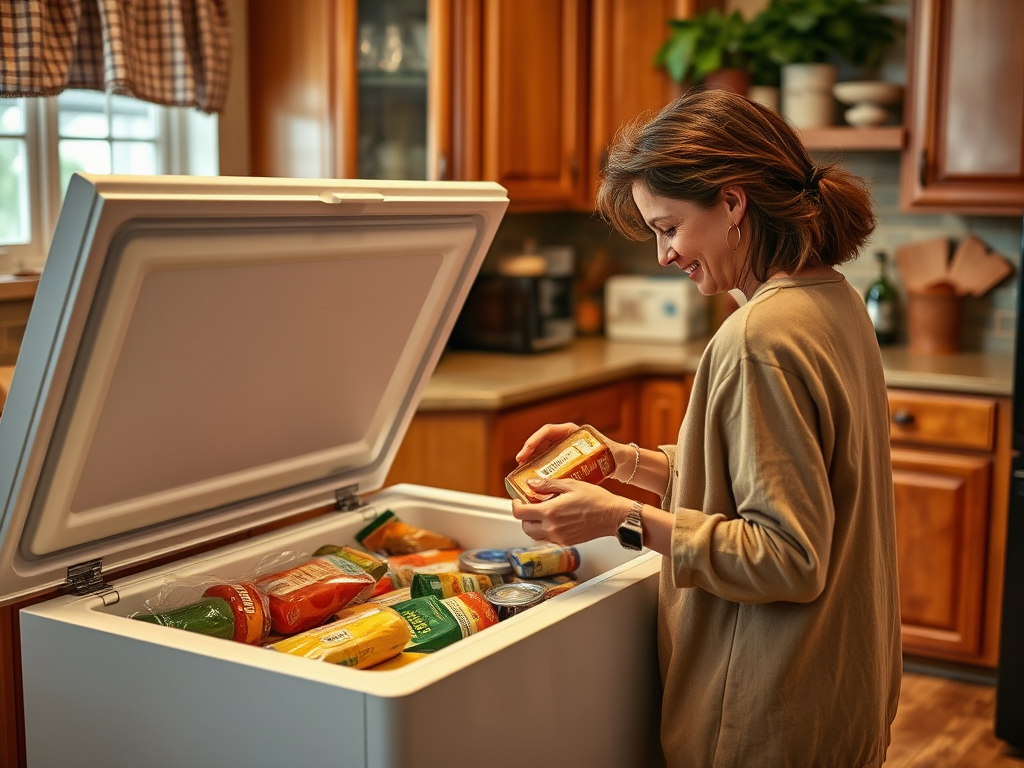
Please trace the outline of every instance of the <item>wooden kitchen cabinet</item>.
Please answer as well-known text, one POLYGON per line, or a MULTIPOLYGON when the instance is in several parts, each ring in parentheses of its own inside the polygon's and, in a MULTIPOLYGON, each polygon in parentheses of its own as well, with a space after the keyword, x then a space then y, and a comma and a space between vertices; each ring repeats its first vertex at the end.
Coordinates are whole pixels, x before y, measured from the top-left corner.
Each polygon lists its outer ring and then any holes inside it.
POLYGON ((912 4, 908 35, 907 89, 905 102, 908 137, 901 164, 901 207, 908 211, 931 211, 1018 216, 1024 209, 1024 47, 1021 43, 1021 32, 1024 28, 1024 4, 1014 0, 916 0, 912 4))
POLYGON ((903 649, 906 654, 988 666, 997 664, 1000 610, 1009 481, 1011 403, 1009 399, 891 389, 889 395, 893 474, 896 508, 897 543, 903 649))
POLYGON ((453 0, 308 0, 285 7, 277 0, 250 0, 248 7, 251 156, 252 175, 292 177, 438 179, 448 178, 451 153, 451 40, 453 0))
POLYGON ((645 112, 661 108, 676 94, 667 73, 652 66, 653 57, 668 35, 667 19, 692 15, 697 0, 461 0, 455 15, 454 94, 454 178, 495 180, 509 190, 510 211, 593 210, 598 177, 606 158, 606 150, 619 126, 645 112))

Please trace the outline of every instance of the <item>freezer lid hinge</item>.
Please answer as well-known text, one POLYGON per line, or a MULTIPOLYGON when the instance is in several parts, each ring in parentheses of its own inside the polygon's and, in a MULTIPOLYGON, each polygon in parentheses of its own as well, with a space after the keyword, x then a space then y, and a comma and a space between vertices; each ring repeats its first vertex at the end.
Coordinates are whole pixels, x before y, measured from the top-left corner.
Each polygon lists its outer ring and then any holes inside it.
POLYGON ((102 577, 102 557, 68 567, 67 578, 67 583, 76 595, 91 595, 100 597, 105 605, 111 605, 119 601, 119 594, 102 577))
POLYGON ((359 509, 363 504, 357 493, 358 485, 352 485, 336 490, 335 494, 336 498, 336 511, 353 511, 359 509))

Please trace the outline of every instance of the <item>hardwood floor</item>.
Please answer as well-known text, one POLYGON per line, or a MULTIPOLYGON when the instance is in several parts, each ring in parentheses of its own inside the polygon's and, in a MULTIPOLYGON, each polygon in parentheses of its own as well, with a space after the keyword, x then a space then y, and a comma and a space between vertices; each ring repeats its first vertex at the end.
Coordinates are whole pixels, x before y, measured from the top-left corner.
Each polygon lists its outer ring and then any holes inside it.
POLYGON ((954 679, 905 669, 898 712, 892 729, 892 740, 887 753, 886 768, 1024 768, 1024 752, 1017 751, 995 737, 993 732, 995 689, 994 685, 954 679))

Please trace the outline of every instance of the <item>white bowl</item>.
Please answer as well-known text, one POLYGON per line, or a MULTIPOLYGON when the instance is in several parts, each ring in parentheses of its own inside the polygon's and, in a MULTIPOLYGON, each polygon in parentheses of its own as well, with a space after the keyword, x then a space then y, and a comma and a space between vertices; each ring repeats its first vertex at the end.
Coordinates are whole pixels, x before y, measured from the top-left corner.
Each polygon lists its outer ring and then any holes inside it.
POLYGON ((837 83, 833 86, 833 93, 837 100, 846 105, 851 105, 863 103, 881 105, 898 103, 902 97, 903 86, 897 84, 880 81, 849 81, 837 83))
POLYGON ((864 127, 884 125, 889 119, 889 111, 884 107, 872 103, 862 102, 846 110, 844 116, 847 122, 851 125, 857 127, 864 127))

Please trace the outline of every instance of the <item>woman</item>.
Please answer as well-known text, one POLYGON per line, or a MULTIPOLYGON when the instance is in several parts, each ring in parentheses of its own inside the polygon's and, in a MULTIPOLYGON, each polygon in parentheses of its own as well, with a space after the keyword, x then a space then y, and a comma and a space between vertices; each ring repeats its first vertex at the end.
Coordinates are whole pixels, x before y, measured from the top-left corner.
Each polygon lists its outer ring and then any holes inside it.
MULTIPOLYGON (((662 744, 668 766, 878 766, 883 763, 898 699, 901 665, 893 493, 888 436, 888 408, 879 351, 863 301, 834 266, 854 258, 875 225, 870 199, 862 181, 836 166, 815 167, 794 131, 776 113, 728 91, 692 91, 646 123, 624 128, 611 151, 598 199, 598 210, 618 231, 637 240, 655 233, 660 265, 682 269, 706 296, 739 288, 748 302, 727 318, 702 355, 677 445, 650 449, 608 441, 616 461, 614 477, 662 496, 662 510, 615 495, 602 487, 571 480, 539 481, 532 488, 548 497, 536 505, 513 501, 513 512, 533 539, 569 545, 612 534, 629 544, 631 521, 640 523, 643 545, 664 555, 660 586, 658 632, 663 687, 662 744)), ((528 439, 516 460, 526 462, 576 426, 546 425, 528 439)))

